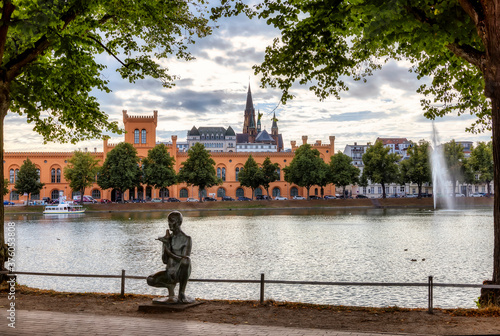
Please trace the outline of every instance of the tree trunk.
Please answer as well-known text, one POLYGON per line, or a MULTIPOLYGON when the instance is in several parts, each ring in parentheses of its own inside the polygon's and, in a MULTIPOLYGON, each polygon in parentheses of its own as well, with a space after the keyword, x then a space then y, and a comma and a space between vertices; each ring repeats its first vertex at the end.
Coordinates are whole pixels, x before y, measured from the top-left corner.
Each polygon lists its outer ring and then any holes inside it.
POLYGON ((422 183, 418 183, 417 185, 418 189, 418 197, 416 198, 420 199, 422 198, 422 194, 421 191, 422 187, 422 183))
POLYGON ((306 187, 307 193, 307 200, 310 200, 309 191, 310 191, 310 187, 306 187))
POLYGON ((381 184, 382 188, 382 198, 384 199, 386 198, 385 183, 382 182, 381 184))
MULTIPOLYGON (((8 247, 6 243, 5 230, 5 217, 3 200, 4 180, 4 166, 3 162, 4 158, 4 120, 9 108, 9 103, 10 97, 8 84, 3 81, 0 85, 0 157, 2 164, 0 170, 1 181, 2 191, 2 203, 0 207, 0 271, 6 271, 5 264, 8 259, 8 247)), ((7 279, 7 275, 0 275, 0 283, 4 283, 7 279)))

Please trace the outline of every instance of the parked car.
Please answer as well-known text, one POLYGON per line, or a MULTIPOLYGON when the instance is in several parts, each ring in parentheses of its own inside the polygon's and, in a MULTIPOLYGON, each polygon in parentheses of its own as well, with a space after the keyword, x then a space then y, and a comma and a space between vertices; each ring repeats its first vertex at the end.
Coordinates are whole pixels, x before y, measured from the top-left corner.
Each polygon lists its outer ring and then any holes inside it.
POLYGON ((101 199, 100 203, 101 202, 103 204, 111 203, 112 202, 108 199, 101 199))
POLYGON ((143 199, 132 199, 131 202, 134 203, 145 203, 145 200, 143 199))
POLYGON ((170 202, 180 202, 180 200, 176 198, 172 197, 170 197, 165 201, 170 202))
POLYGON ((266 195, 256 195, 256 200, 269 200, 272 198, 266 195))
POLYGON ((314 195, 310 195, 309 198, 311 200, 318 200, 322 198, 319 196, 314 195))
POLYGON ((297 195, 292 198, 295 200, 305 200, 305 197, 297 195))
POLYGON ((235 201, 232 197, 228 196, 222 196, 222 201, 235 201))
POLYGON ((359 195, 358 195, 355 197, 359 199, 363 199, 370 198, 368 196, 361 194, 359 195))
POLYGON ((455 197, 465 197, 465 195, 461 193, 457 193, 456 192, 455 197))
POLYGON ((151 202, 158 203, 162 202, 162 199, 160 198, 153 198, 151 201, 151 202))
POLYGON ((15 203, 5 200, 4 201, 4 205, 14 205, 15 203))
POLYGON ((251 201, 251 199, 247 197, 243 196, 239 196, 241 197, 238 197, 238 201, 251 201))
MULTIPOLYGON (((92 196, 84 195, 83 198, 83 202, 86 203, 97 203, 97 199, 96 201, 92 196)), ((73 202, 77 203, 81 201, 81 196, 79 195, 73 197, 73 202)))
POLYGON ((209 196, 205 197, 204 196, 204 201, 207 202, 207 201, 210 202, 217 201, 215 198, 211 197, 207 197, 209 196))
POLYGON ((325 200, 332 199, 336 199, 336 197, 332 195, 325 195, 324 198, 325 200))
POLYGON ((283 196, 277 196, 276 195, 275 200, 288 200, 288 198, 283 196))
POLYGON ((199 200, 195 198, 190 198, 192 197, 188 198, 187 198, 186 202, 199 202, 199 200))

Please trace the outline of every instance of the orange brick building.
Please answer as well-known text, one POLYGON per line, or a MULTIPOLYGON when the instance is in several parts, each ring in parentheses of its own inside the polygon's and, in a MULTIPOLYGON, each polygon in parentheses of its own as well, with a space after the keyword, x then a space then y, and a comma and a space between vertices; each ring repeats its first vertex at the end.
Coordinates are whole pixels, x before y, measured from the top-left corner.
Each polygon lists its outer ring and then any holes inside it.
MULTIPOLYGON (((19 195, 13 190, 18 170, 28 157, 39 169, 41 182, 45 184, 39 195, 33 195, 31 200, 40 200, 45 197, 56 198, 61 194, 72 200, 74 193, 69 186, 69 182, 65 180, 63 170, 74 153, 70 152, 4 152, 4 175, 9 181, 8 188, 10 193, 4 197, 18 204, 27 201, 27 196, 19 195)), ((251 189, 240 186, 236 176, 250 155, 261 165, 267 156, 274 163, 278 163, 281 169, 291 162, 298 147, 296 141, 291 141, 291 152, 232 152, 210 153, 216 163, 215 167, 218 174, 224 181, 222 185, 207 189, 207 194, 219 197, 226 195, 235 198, 239 196, 251 197, 251 189)), ((123 111, 123 121, 125 132, 124 141, 132 144, 136 148, 141 159, 147 156, 148 151, 156 145, 156 132, 158 112, 154 111, 153 116, 129 116, 127 111, 123 111)), ((280 195, 290 198, 296 195, 306 196, 306 189, 286 182, 281 171, 280 180, 271 184, 269 191, 272 196, 280 195)), ((165 196, 174 197, 184 201, 189 197, 198 197, 198 188, 182 184, 176 184, 164 191, 165 196)), ((150 198, 161 197, 160 190, 145 186, 126 191, 124 196, 126 200, 134 198, 150 198)), ((171 156, 175 158, 175 168, 177 172, 188 156, 188 153, 177 150, 177 136, 173 135, 171 144, 167 145, 171 156)), ((117 196, 114 190, 102 190, 95 182, 92 187, 86 189, 85 194, 91 195, 96 199, 109 199, 114 200, 117 196)), ((318 149, 324 161, 328 163, 334 152, 335 136, 330 136, 330 143, 325 145, 318 141, 311 146, 318 149)), ((91 153, 103 163, 107 155, 115 146, 105 139, 103 143, 103 151, 98 153, 95 147, 91 153)), ((332 184, 324 188, 324 194, 335 195, 335 188, 332 184)), ((322 190, 318 187, 311 187, 310 195, 320 195, 322 190)), ((257 190, 255 194, 266 194, 265 190, 257 190)), ((302 143, 307 143, 307 136, 302 136, 302 143)))

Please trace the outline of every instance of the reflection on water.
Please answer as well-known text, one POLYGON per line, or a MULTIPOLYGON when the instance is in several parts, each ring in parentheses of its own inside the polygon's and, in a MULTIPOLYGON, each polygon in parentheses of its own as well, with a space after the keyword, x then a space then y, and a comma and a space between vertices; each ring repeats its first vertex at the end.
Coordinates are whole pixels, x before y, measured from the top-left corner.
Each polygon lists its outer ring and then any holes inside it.
MULTIPOLYGON (((185 211, 183 230, 193 238, 193 269, 191 277, 199 279, 259 279, 262 272, 268 279, 314 281, 386 282, 426 282, 428 276, 433 274, 435 282, 480 284, 491 276, 493 245, 492 210, 442 211, 386 209, 336 210, 304 210, 287 211, 265 210, 225 211, 185 211)), ((15 215, 6 219, 16 223, 18 254, 17 269, 25 271, 119 275, 124 268, 128 275, 148 275, 162 269, 161 254, 161 243, 154 239, 165 233, 167 212, 136 212, 132 213, 90 213, 76 217, 49 217, 41 215, 15 215)), ((427 302, 426 288, 421 288, 266 285, 266 297, 282 301, 297 301, 349 305, 425 307, 427 302)), ((119 280, 78 278, 19 276, 20 282, 30 286, 69 291, 119 292, 119 280)), ((202 298, 259 299, 258 284, 221 284, 192 282, 188 286, 188 295, 202 298)), ((474 307, 480 289, 436 288, 434 302, 437 307, 474 307)), ((150 288, 144 281, 127 280, 126 292, 164 294, 166 290, 150 288)))

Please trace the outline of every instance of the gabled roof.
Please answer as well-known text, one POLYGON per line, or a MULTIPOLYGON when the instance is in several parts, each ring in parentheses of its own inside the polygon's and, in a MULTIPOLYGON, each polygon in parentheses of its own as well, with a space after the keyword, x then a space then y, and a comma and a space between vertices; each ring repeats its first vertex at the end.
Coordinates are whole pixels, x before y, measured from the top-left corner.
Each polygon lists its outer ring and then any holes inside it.
POLYGON ((226 134, 224 135, 229 136, 235 136, 235 133, 231 126, 229 126, 226 131, 226 134))
POLYGON ((198 130, 194 125, 193 128, 189 131, 188 132, 188 136, 199 136, 200 134, 198 130))
POLYGON ((275 142, 275 140, 270 136, 266 130, 262 130, 257 136, 256 135, 255 142, 275 142))

